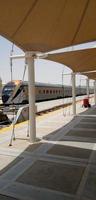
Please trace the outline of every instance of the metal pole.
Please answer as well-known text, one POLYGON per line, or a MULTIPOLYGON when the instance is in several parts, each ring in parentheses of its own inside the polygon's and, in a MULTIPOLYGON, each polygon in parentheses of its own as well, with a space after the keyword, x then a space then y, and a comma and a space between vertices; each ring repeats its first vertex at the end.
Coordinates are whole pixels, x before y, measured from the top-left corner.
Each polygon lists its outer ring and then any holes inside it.
POLYGON ((89 79, 87 77, 86 82, 86 92, 88 99, 89 97, 89 79))
POLYGON ((74 117, 76 114, 76 93, 75 89, 76 91, 75 84, 75 73, 72 73, 72 98, 73 112, 74 117))
POLYGON ((94 102, 96 106, 96 79, 94 82, 94 102))
MULTIPOLYGON (((12 78, 13 73, 12 64, 12 58, 10 57, 10 64, 11 76, 11 82, 12 80, 13 76, 12 78)), ((10 55, 11 57, 12 56, 14 51, 13 52, 14 44, 13 42, 11 51, 10 55)))
POLYGON ((35 142, 36 138, 36 125, 35 110, 36 112, 35 105, 35 78, 33 77, 35 77, 34 73, 35 75, 34 70, 34 58, 44 58, 48 56, 47 54, 41 54, 39 53, 41 52, 35 52, 29 51, 31 52, 26 52, 25 54, 21 55, 12 55, 11 54, 10 59, 21 59, 25 58, 27 62, 28 66, 28 74, 29 90, 29 128, 30 138, 30 142, 35 142), (38 53, 41 55, 39 57, 39 55, 37 56, 38 53))
POLYGON ((12 76, 13 72, 12 71, 12 59, 10 59, 10 65, 11 77, 11 83, 13 78, 12 76))
POLYGON ((31 143, 35 142, 36 136, 36 126, 35 111, 35 81, 34 66, 34 55, 33 57, 31 52, 27 52, 26 55, 28 67, 28 74, 29 90, 29 130, 30 138, 30 142, 33 142, 31 143))

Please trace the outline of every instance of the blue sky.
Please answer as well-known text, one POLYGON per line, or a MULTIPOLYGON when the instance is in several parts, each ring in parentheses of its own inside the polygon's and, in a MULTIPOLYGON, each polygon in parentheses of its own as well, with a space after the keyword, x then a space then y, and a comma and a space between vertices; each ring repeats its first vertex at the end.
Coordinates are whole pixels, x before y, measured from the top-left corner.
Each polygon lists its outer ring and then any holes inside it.
MULTIPOLYGON (((38 82, 55 83, 61 83, 62 81, 62 73, 64 67, 65 71, 64 69, 64 72, 68 72, 68 68, 61 64, 52 62, 50 61, 42 60, 39 60, 35 61, 35 80, 38 82)), ((4 83, 5 83, 11 80, 10 69, 10 52, 12 48, 12 43, 5 39, 6 38, 0 37, 0 76, 3 82, 4 83)), ((24 67, 25 65, 24 60, 20 60, 14 60, 13 63, 13 78, 14 80, 19 79, 23 80, 22 79, 24 71, 24 67)), ((15 45, 14 48, 14 54, 21 54, 24 52, 18 48, 15 45)), ((28 80, 27 70, 26 69, 25 80, 28 80)))
MULTIPOLYGON (((61 64, 49 61, 43 60, 39 60, 35 61, 35 81, 40 82, 47 83, 62 84, 62 72, 65 73, 69 73, 72 71, 65 66, 61 64)), ((10 65, 10 52, 12 48, 12 43, 0 36, 0 76, 4 84, 11 80, 10 65)), ((19 79, 22 80, 23 75, 24 71, 24 67, 25 65, 24 60, 20 60, 20 59, 18 60, 14 60, 13 63, 13 79, 15 80, 19 79)), ((73 47, 74 50, 84 48, 95 47, 96 43, 96 42, 95 42, 88 44, 80 45, 73 47)), ((14 54, 21 54, 24 52, 15 46, 14 47, 14 54)), ((69 76, 64 76, 64 78, 63 78, 65 83, 71 84, 71 79, 67 77, 69 76)), ((28 80, 27 70, 26 69, 25 80, 28 80)), ((66 51, 72 50, 72 48, 65 48, 65 52, 66 51)), ((85 81, 83 81, 83 84, 85 84, 85 81)), ((63 50, 60 51, 64 51, 64 48, 63 50)), ((79 82, 78 84, 80 84, 79 82)), ((81 81, 81 78, 80 79, 81 81)))

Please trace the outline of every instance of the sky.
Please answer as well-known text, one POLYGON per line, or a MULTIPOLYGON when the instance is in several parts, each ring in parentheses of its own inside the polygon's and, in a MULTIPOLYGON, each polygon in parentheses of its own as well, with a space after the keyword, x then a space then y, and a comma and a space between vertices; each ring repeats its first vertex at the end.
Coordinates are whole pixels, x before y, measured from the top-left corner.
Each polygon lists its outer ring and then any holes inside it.
MULTIPOLYGON (((52 83, 56 84, 60 83, 61 85, 62 79, 62 74, 63 68, 65 73, 71 71, 66 67, 64 67, 64 65, 57 63, 56 63, 49 61, 38 59, 40 60, 35 61, 35 78, 36 82, 52 83)), ((0 76, 4 84, 11 80, 10 62, 10 53, 12 49, 12 43, 7 40, 4 38, 0 36, 0 76)), ((16 79, 22 80, 23 76, 24 70, 25 65, 24 60, 22 60, 18 59, 20 60, 15 60, 13 61, 13 65, 12 67, 13 71, 12 76, 13 74, 13 80, 18 80, 16 79)), ((12 54, 21 54, 24 52, 18 48, 19 47, 14 46, 14 53, 12 54)), ((27 69, 25 75, 25 80, 29 80, 28 79, 27 69)))
MULTIPOLYGON (((67 84, 65 83, 67 82, 69 86, 71 83, 71 75, 66 76, 64 73, 71 73, 71 70, 67 67, 61 64, 50 61, 42 60, 43 59, 39 59, 35 61, 35 81, 38 82, 48 83, 57 84, 62 84, 62 73, 63 75, 63 84, 67 84)), ((11 77, 10 62, 10 55, 12 48, 12 43, 6 39, 0 36, 0 76, 4 84, 10 81, 11 81, 11 77)), ((17 60, 13 60, 13 64, 12 69, 13 73, 12 74, 13 80, 21 80, 23 79, 24 69, 25 65, 24 60, 19 59, 17 60)), ((72 47, 67 48, 59 50, 59 52, 66 51, 82 49, 87 48, 96 47, 96 42, 92 42, 85 45, 79 45, 72 47)), ((24 52, 16 46, 14 44, 14 50, 13 54, 18 55, 16 54, 21 54, 24 52)), ((85 85, 85 77, 82 78, 80 75, 78 78, 79 82, 78 80, 77 84, 85 85)), ((26 67, 26 71, 25 75, 24 80, 28 80, 28 76, 27 69, 26 67)))

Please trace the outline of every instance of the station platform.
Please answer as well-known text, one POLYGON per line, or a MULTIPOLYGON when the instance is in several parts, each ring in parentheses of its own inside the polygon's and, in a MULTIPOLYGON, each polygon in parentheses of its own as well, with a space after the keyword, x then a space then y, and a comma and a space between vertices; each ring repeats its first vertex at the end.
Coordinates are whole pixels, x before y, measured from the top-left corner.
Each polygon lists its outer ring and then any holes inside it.
POLYGON ((28 127, 28 122, 24 122, 16 125, 15 129, 15 133, 16 139, 13 143, 11 147, 9 147, 9 144, 12 131, 12 127, 10 127, 0 130, 0 200, 46 200, 96 200, 96 106, 92 106, 91 108, 87 109, 83 108, 79 103, 77 106, 77 113, 80 113, 80 115, 73 118, 72 113, 72 108, 70 107, 70 115, 65 114, 69 113, 69 109, 66 110, 66 112, 62 109, 57 110, 51 113, 50 112, 36 118, 37 130, 37 141, 33 144, 29 143, 29 138, 27 137, 28 127))

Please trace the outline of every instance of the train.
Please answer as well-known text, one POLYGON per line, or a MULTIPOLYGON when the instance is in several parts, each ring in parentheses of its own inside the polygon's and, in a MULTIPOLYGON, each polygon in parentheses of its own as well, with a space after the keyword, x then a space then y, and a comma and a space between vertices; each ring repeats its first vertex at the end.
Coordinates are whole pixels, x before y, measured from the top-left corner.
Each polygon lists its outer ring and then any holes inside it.
MULTIPOLYGON (((27 81, 15 80, 10 82, 9 82, 5 84, 2 90, 2 100, 3 104, 27 104, 29 103, 28 96, 28 83, 27 81)), ((65 85, 53 84, 42 83, 36 82, 35 85, 35 98, 36 102, 51 100, 55 99, 71 97, 72 95, 72 87, 70 86, 65 85)), ((79 85, 77 88, 76 86, 76 96, 86 95, 86 87, 84 86, 80 87, 79 85)), ((91 86, 90 90, 90 94, 94 93, 94 90, 91 86)))

